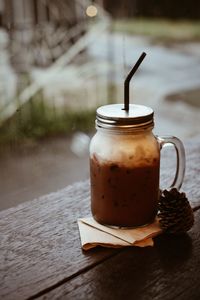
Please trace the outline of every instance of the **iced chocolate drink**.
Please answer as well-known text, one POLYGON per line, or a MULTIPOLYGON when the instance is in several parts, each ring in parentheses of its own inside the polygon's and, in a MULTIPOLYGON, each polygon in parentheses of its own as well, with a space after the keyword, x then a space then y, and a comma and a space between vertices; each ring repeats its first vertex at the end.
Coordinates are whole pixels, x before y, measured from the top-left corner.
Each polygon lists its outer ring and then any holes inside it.
POLYGON ((129 226, 131 227, 144 225, 153 221, 157 212, 157 208, 159 187, 159 159, 155 158, 148 164, 133 166, 131 164, 124 165, 123 162, 116 163, 110 162, 102 162, 98 160, 97 156, 93 155, 90 160, 91 188, 91 208, 94 218, 100 223, 109 225, 124 226, 129 226))
POLYGON ((90 144, 90 167, 91 189, 91 211, 94 218, 100 223, 107 225, 126 227, 135 227, 145 225, 153 221, 156 215, 159 195, 159 179, 160 157, 160 151, 165 144, 171 144, 175 147, 177 155, 177 167, 174 180, 171 186, 180 187, 183 181, 185 166, 185 159, 184 148, 180 140, 174 137, 159 137, 154 135, 152 131, 154 126, 153 111, 151 108, 145 106, 132 104, 129 105, 129 110, 125 111, 123 104, 113 104, 103 106, 97 109, 96 120, 96 126, 97 132, 93 137, 90 144))

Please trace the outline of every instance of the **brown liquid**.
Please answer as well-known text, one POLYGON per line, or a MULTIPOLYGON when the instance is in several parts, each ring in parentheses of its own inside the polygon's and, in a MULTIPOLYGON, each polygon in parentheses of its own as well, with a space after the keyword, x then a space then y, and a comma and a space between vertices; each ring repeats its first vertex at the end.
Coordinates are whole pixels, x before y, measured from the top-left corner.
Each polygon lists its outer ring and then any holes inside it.
POLYGON ((153 165, 141 166, 134 168, 130 168, 116 164, 109 163, 99 164, 99 163, 95 156, 90 161, 91 191, 91 208, 93 216, 99 223, 116 226, 126 226, 131 227, 144 225, 151 222, 155 217, 157 210, 159 187, 159 160, 154 160, 153 165))

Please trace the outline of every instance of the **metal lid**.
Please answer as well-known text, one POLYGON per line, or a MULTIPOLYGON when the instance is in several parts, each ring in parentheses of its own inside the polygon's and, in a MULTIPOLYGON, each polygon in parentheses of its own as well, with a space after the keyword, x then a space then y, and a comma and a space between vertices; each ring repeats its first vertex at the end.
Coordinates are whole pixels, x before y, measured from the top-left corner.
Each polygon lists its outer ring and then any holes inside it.
POLYGON ((141 127, 153 126, 153 117, 154 113, 152 108, 145 106, 141 105, 131 104, 129 106, 129 110, 128 112, 124 110, 124 104, 110 104, 112 105, 107 105, 99 107, 96 112, 97 118, 96 122, 98 127, 110 127, 115 126, 122 127, 126 126, 127 127, 132 127, 136 128, 141 127))

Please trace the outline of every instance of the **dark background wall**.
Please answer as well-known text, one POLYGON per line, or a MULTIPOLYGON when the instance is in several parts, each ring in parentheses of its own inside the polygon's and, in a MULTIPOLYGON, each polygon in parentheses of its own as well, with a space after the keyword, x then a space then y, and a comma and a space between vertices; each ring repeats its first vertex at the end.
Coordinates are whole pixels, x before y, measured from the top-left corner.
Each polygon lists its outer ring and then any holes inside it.
POLYGON ((116 1, 110 0, 104 0, 104 5, 105 9, 109 11, 113 17, 118 18, 138 16, 143 17, 155 17, 159 18, 160 17, 164 18, 177 19, 195 19, 200 20, 200 0, 114 0, 116 1))

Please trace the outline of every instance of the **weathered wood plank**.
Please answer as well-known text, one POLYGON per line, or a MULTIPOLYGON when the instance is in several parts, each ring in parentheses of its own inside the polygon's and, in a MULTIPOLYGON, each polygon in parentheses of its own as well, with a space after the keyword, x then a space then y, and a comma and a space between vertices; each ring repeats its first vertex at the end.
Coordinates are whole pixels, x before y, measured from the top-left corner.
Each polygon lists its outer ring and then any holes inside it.
MULTIPOLYGON (((16 207, 0 212, 0 231, 1 235, 0 248, 0 265, 1 269, 0 278, 0 298, 5 299, 24 299, 43 292, 50 288, 51 289, 74 277, 117 253, 123 252, 125 250, 99 249, 93 250, 87 253, 81 251, 77 224, 76 222, 77 218, 86 216, 90 213, 89 186, 89 182, 77 183, 62 190, 40 198, 33 201, 24 203, 16 207)), ((187 169, 186 176, 183 188, 188 194, 193 206, 200 205, 200 178, 199 174, 200 168, 200 139, 186 144, 187 156, 187 169)), ((170 154, 166 152, 164 164, 165 168, 162 172, 162 180, 164 187, 172 174, 173 162, 170 154)), ((145 250, 133 250, 132 254, 137 258, 137 253, 146 253, 145 250)))
POLYGON ((132 248, 126 249, 110 259, 64 284, 60 287, 50 292, 39 298, 40 300, 73 299, 91 299, 93 300, 98 299, 115 300, 119 299, 164 300, 173 299, 186 300, 190 299, 194 300, 200 299, 200 242, 200 211, 195 212, 196 223, 188 235, 176 236, 168 236, 164 235, 156 238, 155 245, 153 248, 132 248))
POLYGON ((1 233, 0 250, 1 269, 0 282, 0 299, 24 299, 50 286, 57 284, 65 278, 71 277, 85 269, 112 255, 115 251, 110 249, 96 250, 92 254, 82 253, 76 219, 79 217, 87 215, 89 210, 89 193, 88 182, 81 184, 77 184, 72 187, 69 187, 57 193, 50 195, 2 212, 0 216, 0 229, 1 233))

